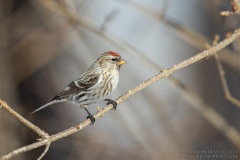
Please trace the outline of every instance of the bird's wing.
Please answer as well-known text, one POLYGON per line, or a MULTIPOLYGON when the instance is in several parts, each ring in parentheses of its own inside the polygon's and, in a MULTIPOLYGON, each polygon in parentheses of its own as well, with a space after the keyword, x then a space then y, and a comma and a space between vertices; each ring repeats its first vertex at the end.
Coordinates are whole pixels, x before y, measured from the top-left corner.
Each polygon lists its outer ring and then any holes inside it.
POLYGON ((64 90, 52 98, 50 101, 57 100, 59 100, 67 98, 69 96, 79 93, 81 91, 87 90, 87 89, 92 87, 93 86, 97 83, 99 79, 99 75, 97 74, 83 74, 80 78, 76 80, 71 82, 64 90))
POLYGON ((77 92, 77 90, 80 90, 78 88, 73 85, 75 84, 71 82, 65 89, 65 90, 61 92, 48 101, 48 103, 47 103, 42 106, 38 108, 34 111, 32 113, 38 112, 39 110, 43 110, 42 109, 47 107, 55 103, 57 103, 67 101, 67 97, 71 94, 75 92, 77 92))
POLYGON ((86 90, 92 87, 97 84, 100 79, 100 76, 97 74, 91 74, 87 73, 89 74, 83 74, 80 78, 76 80, 71 82, 64 90, 55 96, 51 99, 50 99, 48 103, 40 107, 33 112, 31 113, 34 113, 50 105, 55 103, 67 101, 68 97, 75 94, 80 93, 78 92, 86 90))
POLYGON ((73 81, 79 88, 88 89, 92 87, 98 83, 100 79, 100 74, 95 74, 97 73, 92 74, 87 72, 88 73, 83 74, 80 78, 75 81, 73 81))

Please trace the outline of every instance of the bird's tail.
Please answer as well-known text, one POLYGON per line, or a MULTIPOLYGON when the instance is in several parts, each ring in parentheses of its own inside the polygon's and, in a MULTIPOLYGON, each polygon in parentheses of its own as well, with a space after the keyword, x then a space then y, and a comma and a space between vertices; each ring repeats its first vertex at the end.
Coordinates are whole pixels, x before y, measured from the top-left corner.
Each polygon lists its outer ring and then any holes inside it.
POLYGON ((46 107, 55 103, 57 103, 62 102, 67 100, 61 99, 63 100, 54 100, 50 101, 44 105, 40 107, 31 113, 32 114, 39 111, 40 110, 41 110, 46 107))

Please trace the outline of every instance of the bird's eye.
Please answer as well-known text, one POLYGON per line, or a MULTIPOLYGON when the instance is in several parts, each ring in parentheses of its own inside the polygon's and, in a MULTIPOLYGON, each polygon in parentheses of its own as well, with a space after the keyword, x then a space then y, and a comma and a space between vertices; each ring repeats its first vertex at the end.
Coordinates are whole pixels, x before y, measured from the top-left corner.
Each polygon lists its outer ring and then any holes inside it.
POLYGON ((119 59, 115 58, 110 59, 113 61, 117 61, 119 59))

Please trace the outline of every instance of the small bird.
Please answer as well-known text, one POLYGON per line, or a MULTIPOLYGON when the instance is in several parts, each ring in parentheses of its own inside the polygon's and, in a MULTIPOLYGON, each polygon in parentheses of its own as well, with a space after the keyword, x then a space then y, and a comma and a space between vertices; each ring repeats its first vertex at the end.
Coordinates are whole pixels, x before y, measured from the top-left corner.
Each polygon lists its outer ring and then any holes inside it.
POLYGON ((121 66, 127 63, 126 61, 122 59, 120 55, 115 52, 109 51, 100 55, 100 57, 90 66, 88 70, 81 75, 78 79, 73 81, 68 85, 66 86, 64 90, 49 100, 49 102, 35 110, 34 113, 46 107, 55 103, 64 102, 68 102, 80 105, 80 107, 85 109, 88 115, 87 118, 91 120, 91 124, 95 123, 95 118, 87 109, 87 105, 96 103, 104 100, 107 101, 107 105, 112 104, 115 111, 118 104, 113 100, 109 99, 104 99, 109 96, 117 86, 119 81, 119 73, 121 66))

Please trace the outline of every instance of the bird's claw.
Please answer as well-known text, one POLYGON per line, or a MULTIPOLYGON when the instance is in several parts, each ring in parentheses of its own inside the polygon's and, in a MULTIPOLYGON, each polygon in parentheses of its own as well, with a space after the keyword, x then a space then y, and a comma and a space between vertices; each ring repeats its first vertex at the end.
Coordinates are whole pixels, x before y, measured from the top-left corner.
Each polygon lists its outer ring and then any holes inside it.
POLYGON ((87 119, 90 119, 91 123, 91 125, 93 125, 95 121, 95 119, 93 115, 89 114, 87 117, 87 119))
POLYGON ((114 109, 111 109, 115 111, 117 108, 117 102, 113 100, 109 99, 105 99, 106 102, 107 100, 107 105, 112 104, 113 108, 114 109))
POLYGON ((95 121, 95 119, 93 115, 88 111, 86 107, 84 107, 84 108, 88 114, 89 115, 85 118, 90 119, 91 123, 91 125, 93 125, 95 121))

